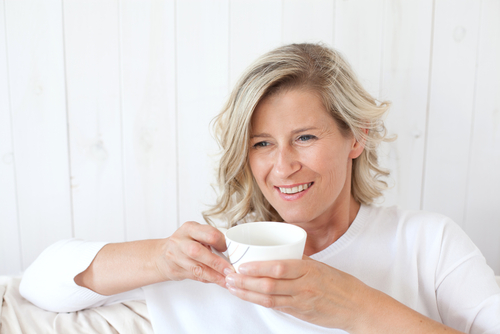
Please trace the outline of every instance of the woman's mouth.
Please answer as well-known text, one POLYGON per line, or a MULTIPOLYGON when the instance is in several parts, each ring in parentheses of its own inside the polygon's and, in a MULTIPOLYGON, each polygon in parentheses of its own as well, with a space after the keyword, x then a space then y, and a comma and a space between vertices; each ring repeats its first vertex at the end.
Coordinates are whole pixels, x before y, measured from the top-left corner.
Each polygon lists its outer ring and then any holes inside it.
POLYGON ((289 187, 277 187, 282 194, 294 194, 299 193, 306 190, 307 189, 312 186, 313 182, 309 182, 311 183, 302 184, 297 186, 289 187))

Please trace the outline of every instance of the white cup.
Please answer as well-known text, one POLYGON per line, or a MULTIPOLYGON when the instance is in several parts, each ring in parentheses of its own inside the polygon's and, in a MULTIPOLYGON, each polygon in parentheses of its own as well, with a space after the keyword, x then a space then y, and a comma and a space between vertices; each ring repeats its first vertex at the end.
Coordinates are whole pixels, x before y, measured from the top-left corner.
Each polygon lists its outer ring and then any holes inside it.
POLYGON ((226 242, 228 248, 225 254, 227 258, 237 272, 240 265, 247 262, 292 259, 302 259, 306 240, 307 234, 302 228, 288 223, 270 222, 256 222, 252 223, 246 223, 232 227, 225 232, 226 242))

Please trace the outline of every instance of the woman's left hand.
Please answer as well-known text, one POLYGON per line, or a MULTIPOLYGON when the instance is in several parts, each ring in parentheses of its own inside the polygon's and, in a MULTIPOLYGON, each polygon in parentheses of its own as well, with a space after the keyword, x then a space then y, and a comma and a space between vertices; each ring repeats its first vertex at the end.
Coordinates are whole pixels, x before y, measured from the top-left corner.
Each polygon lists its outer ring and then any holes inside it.
POLYGON ((385 294, 368 286, 353 276, 304 256, 304 260, 289 260, 245 263, 238 267, 241 274, 231 274, 226 277, 227 286, 230 292, 244 300, 270 308, 282 311, 305 321, 321 326, 342 329, 349 333, 419 333, 463 333, 433 320, 411 309, 385 294))
POLYGON ((304 256, 304 260, 291 260, 256 262, 243 264, 239 267, 240 274, 231 274, 226 277, 228 290, 233 294, 244 300, 270 308, 282 311, 305 321, 325 327, 331 327, 353 330, 352 325, 359 323, 362 305, 366 303, 365 297, 372 289, 354 277, 327 265, 304 256))

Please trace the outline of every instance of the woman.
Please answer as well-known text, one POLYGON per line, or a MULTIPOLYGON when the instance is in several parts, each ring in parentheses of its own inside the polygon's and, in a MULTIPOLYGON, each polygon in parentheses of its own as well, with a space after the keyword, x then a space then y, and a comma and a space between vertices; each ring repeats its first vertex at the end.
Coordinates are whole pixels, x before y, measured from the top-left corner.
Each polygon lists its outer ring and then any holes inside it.
POLYGON ((467 236, 448 218, 435 214, 379 208, 369 204, 387 187, 380 177, 389 174, 378 166, 376 148, 386 137, 382 117, 388 107, 388 103, 377 103, 360 85, 347 63, 334 51, 319 45, 301 44, 281 47, 263 56, 248 69, 236 86, 226 106, 216 120, 216 134, 223 151, 218 178, 221 191, 216 204, 205 216, 207 220, 222 219, 229 225, 262 220, 284 221, 304 228, 308 234, 304 259, 248 263, 240 266, 238 275, 227 262, 212 253, 209 246, 221 251, 226 249, 224 235, 212 226, 188 221, 169 238, 115 244, 91 243, 75 240, 62 241, 48 248, 26 272, 21 287, 21 294, 41 307, 56 311, 71 311, 136 298, 146 298, 155 331, 159 333, 201 332, 296 333, 310 332, 353 333, 500 333, 500 290, 483 257, 467 236))

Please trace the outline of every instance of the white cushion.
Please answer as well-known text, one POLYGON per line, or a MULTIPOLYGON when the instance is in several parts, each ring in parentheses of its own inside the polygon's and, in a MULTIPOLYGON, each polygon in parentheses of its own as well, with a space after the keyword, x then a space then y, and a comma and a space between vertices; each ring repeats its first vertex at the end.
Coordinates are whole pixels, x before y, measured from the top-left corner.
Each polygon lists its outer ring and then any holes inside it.
POLYGON ((145 301, 131 301, 69 313, 58 313, 46 311, 37 307, 22 297, 19 292, 20 277, 14 277, 0 276, 0 332, 16 334, 27 333, 73 333, 77 334, 92 333, 108 334, 125 333, 153 334, 153 331, 145 301))

